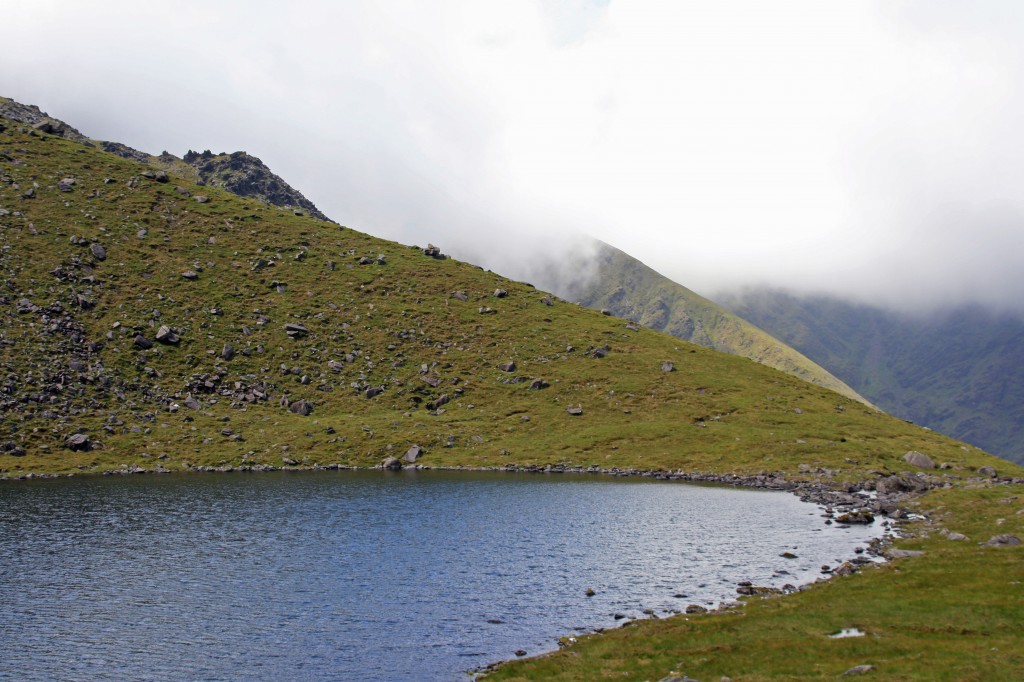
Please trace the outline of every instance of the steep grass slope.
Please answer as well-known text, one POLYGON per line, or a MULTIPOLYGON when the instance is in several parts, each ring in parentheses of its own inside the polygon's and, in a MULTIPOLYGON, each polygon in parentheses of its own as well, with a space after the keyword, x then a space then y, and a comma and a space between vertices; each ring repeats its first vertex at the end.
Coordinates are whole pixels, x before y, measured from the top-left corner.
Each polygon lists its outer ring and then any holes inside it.
POLYGON ((596 268, 596 273, 585 282, 575 285, 571 292, 560 292, 588 307, 608 310, 618 316, 635 320, 642 325, 709 348, 748 358, 850 397, 866 402, 855 390, 804 355, 717 304, 670 280, 624 252, 601 242, 590 266, 596 268))
POLYGON ((900 468, 902 453, 915 448, 964 467, 978 467, 987 457, 832 393, 742 358, 727 356, 561 301, 467 264, 425 255, 422 249, 382 241, 356 231, 173 178, 168 183, 144 177, 145 166, 75 142, 10 127, 0 140, 3 253, 3 440, 23 457, 0 456, 4 471, 99 469, 114 466, 280 464, 284 462, 374 464, 415 444, 428 449, 428 463, 492 466, 510 462, 748 471, 789 468, 801 463, 843 469, 850 477, 878 467, 900 468), (64 441, 79 430, 88 434, 93 447, 70 452, 64 441), (162 326, 177 339, 158 340, 162 326), (583 415, 569 415, 569 406, 581 406, 583 415))

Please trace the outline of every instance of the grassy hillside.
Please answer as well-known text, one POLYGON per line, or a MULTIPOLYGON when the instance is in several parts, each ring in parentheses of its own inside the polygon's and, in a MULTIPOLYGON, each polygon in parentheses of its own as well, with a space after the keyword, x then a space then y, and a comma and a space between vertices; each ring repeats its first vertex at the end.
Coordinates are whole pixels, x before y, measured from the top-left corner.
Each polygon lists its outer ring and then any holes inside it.
POLYGON ((755 291, 726 301, 730 308, 783 339, 835 373, 888 412, 964 440, 1018 463, 1024 462, 1024 321, 1012 315, 997 315, 977 307, 965 307, 922 318, 864 305, 856 305, 826 297, 798 297, 775 291, 755 291))
POLYGON ((3 269, 5 408, 0 434, 27 454, 0 459, 5 472, 87 470, 126 466, 281 464, 284 458, 310 463, 374 464, 415 444, 427 448, 429 463, 492 466, 512 462, 751 471, 808 465, 838 468, 852 478, 884 465, 897 470, 907 449, 925 449, 941 460, 973 469, 985 456, 748 360, 715 353, 571 304, 461 262, 425 256, 422 249, 382 241, 340 226, 238 198, 215 188, 146 178, 138 164, 65 139, 10 130, 2 139, 3 269), (85 452, 68 453, 63 441, 82 430, 97 446, 85 452), (165 325, 181 340, 162 344, 156 336, 165 325), (313 407, 308 417, 288 409, 300 400, 313 407), (569 406, 582 406, 583 415, 568 415, 569 406), (287 324, 305 329, 290 337, 287 324), (535 378, 548 387, 530 389, 535 378))
POLYGON ((545 659, 514 664, 497 673, 506 679, 660 679, 681 666, 700 679, 785 679, 834 677, 851 664, 876 664, 879 678, 1010 679, 1022 670, 1022 547, 980 547, 977 543, 996 533, 1024 534, 1021 485, 1006 478, 1024 472, 970 447, 745 358, 719 353, 561 300, 479 268, 235 195, 179 177, 147 177, 150 166, 0 118, 0 478, 57 473, 343 465, 376 466, 419 445, 425 466, 564 466, 727 473, 769 473, 837 488, 890 485, 939 488, 916 499, 904 492, 891 498, 928 514, 909 546, 929 554, 854 574, 790 598, 750 601, 738 611, 645 623, 584 641, 545 659), (907 450, 921 451, 948 468, 919 472, 903 460, 907 450), (822 633, 846 626, 866 627, 872 637, 833 642, 822 633), (967 533, 972 540, 954 542, 939 534, 939 528, 967 533), (980 469, 994 464, 1002 479, 980 469))
POLYGON ((858 400, 867 401, 845 383, 799 352, 719 305, 670 280, 619 249, 601 243, 591 266, 596 267, 596 273, 585 283, 577 285, 564 295, 589 307, 607 310, 620 317, 634 320, 642 325, 709 348, 749 358, 858 400))

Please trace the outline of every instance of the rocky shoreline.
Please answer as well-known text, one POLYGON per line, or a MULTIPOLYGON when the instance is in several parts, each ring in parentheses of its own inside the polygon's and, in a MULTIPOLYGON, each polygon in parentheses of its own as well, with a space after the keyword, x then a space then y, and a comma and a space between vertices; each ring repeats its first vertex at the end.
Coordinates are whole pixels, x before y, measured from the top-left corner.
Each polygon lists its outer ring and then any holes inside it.
MULTIPOLYGON (((719 485, 794 493, 802 501, 822 506, 826 524, 868 524, 880 519, 885 531, 836 567, 822 566, 822 575, 816 580, 796 586, 786 585, 782 589, 755 585, 746 580, 737 584, 737 597, 780 595, 806 589, 833 576, 849 575, 872 563, 917 554, 911 551, 890 549, 894 538, 899 535, 901 522, 907 520, 928 520, 927 513, 910 512, 908 502, 931 489, 953 486, 953 477, 920 472, 892 474, 880 472, 878 478, 852 483, 825 480, 791 479, 781 472, 762 472, 750 475, 697 472, 589 467, 570 467, 562 465, 509 465, 488 467, 434 466, 413 463, 397 466, 383 462, 373 467, 339 464, 292 465, 192 466, 176 471, 158 465, 152 468, 130 467, 98 473, 27 474, 14 477, 0 476, 0 481, 33 480, 116 475, 188 473, 254 473, 284 471, 376 471, 387 470, 493 472, 544 474, 588 474, 626 478, 635 477, 695 484, 719 485)), ((695 614, 733 609, 741 604, 737 601, 725 601, 711 608, 689 603, 681 613, 695 614)), ((978 484, 1023 484, 1024 479, 983 476, 966 480, 978 484)), ((498 661, 467 672, 474 678, 495 670, 507 661, 498 661)), ((832 473, 826 470, 800 471, 807 474, 830 477, 832 473)), ((574 643, 575 637, 566 637, 557 642, 558 647, 574 643)), ((624 619, 621 626, 626 627, 637 620, 624 619)), ((515 651, 515 657, 526 656, 526 651, 515 651)), ((600 633, 605 628, 596 628, 593 632, 600 633)))
MULTIPOLYGON (((398 460, 390 458, 376 466, 360 466, 337 463, 305 465, 296 463, 281 465, 257 464, 237 466, 185 466, 180 470, 169 469, 160 465, 150 468, 135 466, 100 472, 75 472, 64 474, 44 474, 30 473, 14 476, 0 474, 0 481, 14 481, 99 476, 184 473, 252 473, 286 471, 382 470, 465 471, 546 474, 592 474, 617 477, 638 477, 687 483, 724 485, 757 489, 793 492, 803 501, 822 505, 837 518, 845 514, 862 511, 896 520, 906 517, 905 503, 931 489, 951 486, 954 482, 1024 484, 1024 479, 992 476, 961 479, 921 472, 879 473, 877 478, 852 483, 806 478, 789 478, 783 472, 762 472, 750 475, 676 470, 656 470, 566 466, 562 465, 519 465, 513 463, 501 466, 468 467, 464 466, 435 466, 416 464, 402 466, 388 465, 398 460)), ((842 521, 846 523, 870 523, 872 519, 847 515, 842 521)), ((832 476, 831 470, 807 470, 808 475, 832 476)))

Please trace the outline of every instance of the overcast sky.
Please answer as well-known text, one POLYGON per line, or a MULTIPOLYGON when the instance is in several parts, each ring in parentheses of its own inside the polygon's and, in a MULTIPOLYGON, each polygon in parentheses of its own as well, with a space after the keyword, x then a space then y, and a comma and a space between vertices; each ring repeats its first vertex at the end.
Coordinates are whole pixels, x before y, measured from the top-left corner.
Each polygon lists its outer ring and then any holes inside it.
POLYGON ((120 141, 146 151, 245 150, 259 157, 339 223, 409 244, 436 243, 445 251, 512 276, 529 276, 529 261, 573 247, 580 232, 608 241, 692 289, 711 295, 724 288, 762 284, 911 306, 977 301, 1024 311, 1024 2, 997 1, 844 2, 610 0, 488 1, 177 0, 173 2, 0 0, 4 26, 0 49, 0 95, 35 104, 92 137, 120 141))

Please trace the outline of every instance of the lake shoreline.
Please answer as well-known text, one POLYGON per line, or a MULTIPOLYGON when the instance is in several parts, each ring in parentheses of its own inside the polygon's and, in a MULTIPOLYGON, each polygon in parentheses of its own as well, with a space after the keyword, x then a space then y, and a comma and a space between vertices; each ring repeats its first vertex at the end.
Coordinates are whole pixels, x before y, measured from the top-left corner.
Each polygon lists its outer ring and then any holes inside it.
MULTIPOLYGON (((857 493, 871 493, 877 489, 875 480, 853 482, 813 480, 809 478, 788 478, 786 472, 762 472, 752 475, 676 470, 627 468, 573 467, 561 465, 522 465, 512 463, 502 466, 435 466, 419 464, 406 465, 394 471, 441 471, 496 472, 540 474, 581 474, 617 477, 636 477, 696 484, 718 485, 794 493, 803 501, 830 507, 848 507, 857 503, 857 493)), ((162 467, 146 468, 137 466, 96 472, 46 473, 29 473, 16 476, 0 475, 0 482, 43 480, 99 476, 127 476, 147 474, 240 473, 336 471, 386 471, 385 465, 362 466, 333 463, 327 464, 273 466, 266 464, 235 466, 191 466, 177 470, 162 467)), ((911 490, 904 489, 875 496, 884 503, 874 505, 876 514, 897 519, 907 512, 898 503, 934 488, 944 487, 946 477, 917 474, 911 490)), ((1023 483, 1020 479, 1007 479, 1008 483, 1023 483)), ((898 477, 894 473, 887 478, 898 477)))

